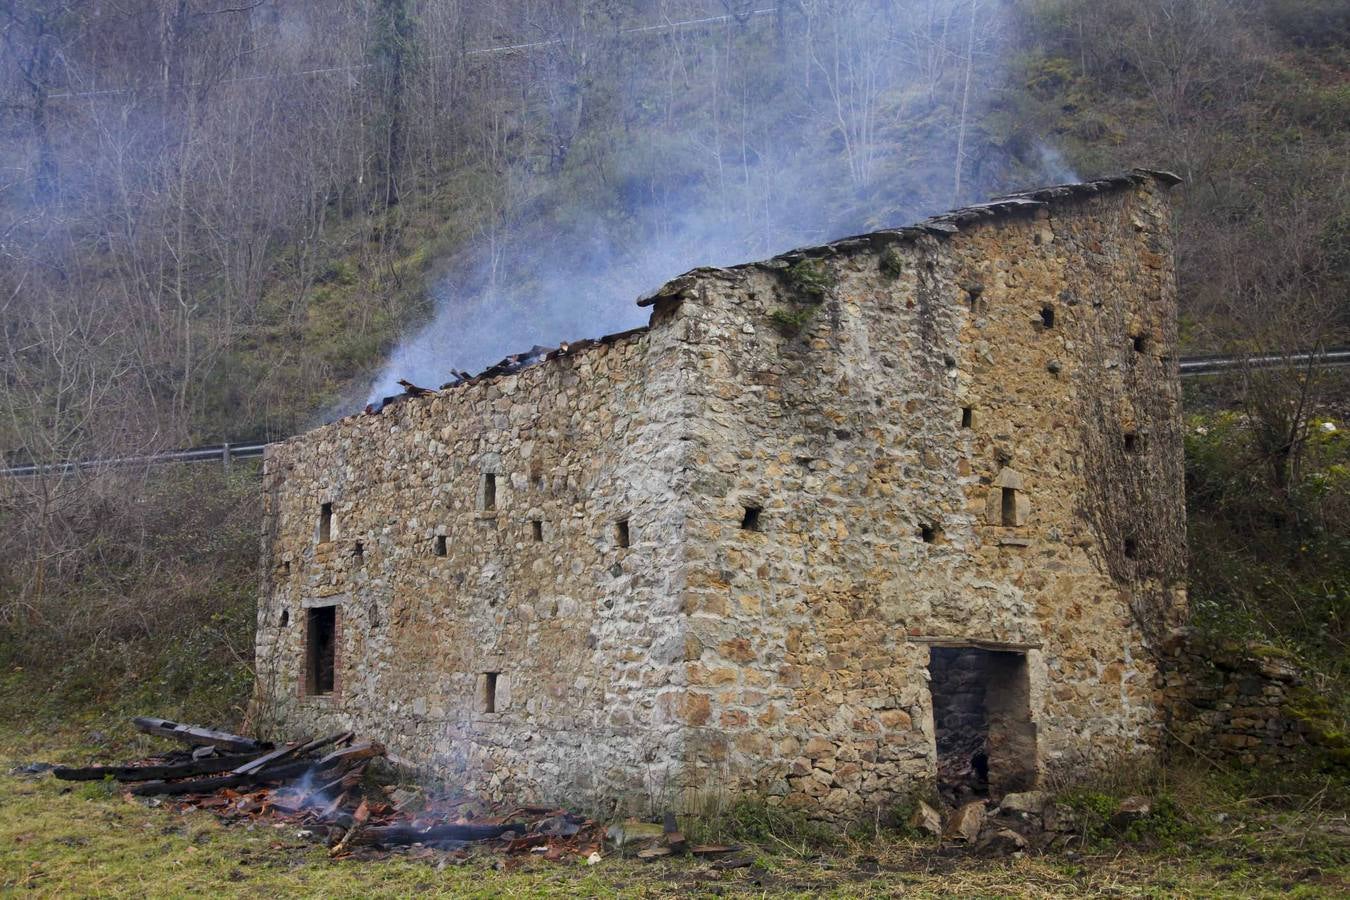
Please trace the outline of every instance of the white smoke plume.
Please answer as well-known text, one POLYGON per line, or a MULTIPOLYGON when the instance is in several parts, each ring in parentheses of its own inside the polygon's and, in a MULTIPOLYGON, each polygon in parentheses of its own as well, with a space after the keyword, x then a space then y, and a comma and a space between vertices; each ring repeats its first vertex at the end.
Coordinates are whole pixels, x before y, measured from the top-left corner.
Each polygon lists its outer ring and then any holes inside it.
MULTIPOLYGON (((435 388, 455 370, 478 371, 512 352, 644 325, 648 314, 634 305, 635 298, 695 266, 732 264, 852 234, 900 224, 1006 189, 1062 178, 1069 171, 1052 149, 1005 126, 1009 134, 992 134, 986 120, 1004 76, 1011 6, 1003 0, 824 0, 789 4, 780 29, 773 15, 752 16, 714 28, 668 33, 636 48, 621 38, 604 46, 623 55, 626 77, 601 120, 579 133, 623 139, 625 118, 644 117, 645 142, 571 148, 590 155, 586 164, 556 168, 518 160, 502 180, 502 216, 435 283, 433 320, 395 349, 369 391, 371 401, 398 392, 399 377, 435 388)), ((543 95, 560 88, 552 82, 537 86, 543 95)))

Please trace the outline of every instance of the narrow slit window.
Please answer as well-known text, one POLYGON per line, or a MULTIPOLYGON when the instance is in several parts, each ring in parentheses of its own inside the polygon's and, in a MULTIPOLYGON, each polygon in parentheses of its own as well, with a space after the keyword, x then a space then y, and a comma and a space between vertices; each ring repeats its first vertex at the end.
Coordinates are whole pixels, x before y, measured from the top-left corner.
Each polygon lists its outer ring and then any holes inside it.
POLYGON ((320 543, 327 543, 332 539, 333 505, 329 502, 321 505, 317 531, 317 541, 320 543))
POLYGON ((484 473, 482 485, 482 509, 486 511, 496 510, 496 479, 494 473, 484 473))
POLYGON ((762 508, 758 506, 745 506, 741 526, 742 530, 753 531, 761 531, 761 518, 762 508))
POLYGON ((483 685, 481 703, 483 713, 495 713, 497 704, 498 672, 486 672, 483 676, 483 685))
POLYGON ((435 537, 434 546, 434 554, 439 557, 443 557, 447 555, 448 548, 447 537, 444 535, 439 535, 435 537))
POLYGON ((1015 526, 1017 517, 1017 493, 1016 489, 1004 486, 1001 490, 1001 498, 1000 517, 1002 526, 1015 526))
POLYGON ((1041 323, 1045 329, 1052 329, 1055 324, 1055 311, 1053 306, 1048 305, 1041 308, 1040 315, 1041 323))
POLYGON ((1123 442, 1124 450, 1128 453, 1136 452, 1139 448, 1139 440, 1136 432, 1125 432, 1123 436, 1123 442))
POLYGON ((1123 551, 1126 558, 1131 559, 1136 559, 1138 551, 1137 540, 1132 537, 1124 539, 1123 551))
POLYGON ((358 540, 353 544, 352 554, 354 561, 358 564, 362 564, 364 561, 364 546, 363 542, 358 540))
POLYGON ((279 627, 284 628, 288 627, 289 623, 289 610, 283 610, 280 617, 279 623, 279 627))
POLYGON ((623 548, 628 548, 631 544, 631 538, 629 522, 626 518, 615 522, 615 540, 618 547, 623 548))
POLYGON ((310 694, 319 695, 334 693, 335 685, 336 663, 336 606, 315 607, 307 610, 306 649, 306 679, 310 694))
POLYGON ((544 538, 543 528, 543 524, 542 520, 533 520, 531 523, 531 531, 533 542, 543 542, 544 538))
POLYGON ((961 408, 961 427, 965 429, 969 429, 973 427, 973 408, 969 406, 961 408))
POLYGON ((288 577, 291 573, 291 561, 283 561, 282 566, 282 577, 288 577))

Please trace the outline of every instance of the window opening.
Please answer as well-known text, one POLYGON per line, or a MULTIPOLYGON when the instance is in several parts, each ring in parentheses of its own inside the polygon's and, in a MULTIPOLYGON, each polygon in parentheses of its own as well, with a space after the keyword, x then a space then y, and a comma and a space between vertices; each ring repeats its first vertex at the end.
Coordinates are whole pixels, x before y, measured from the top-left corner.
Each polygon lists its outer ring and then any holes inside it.
POLYGON ((921 524, 919 530, 919 535, 924 542, 929 544, 936 543, 940 535, 940 529, 931 524, 921 524))
POLYGON ((496 509, 496 484, 495 473, 484 473, 483 477, 482 492, 482 508, 486 511, 496 509))
POLYGON ((1124 539, 1123 551, 1126 558, 1132 559, 1136 559, 1138 550, 1137 541, 1134 537, 1124 539))
POLYGON ((443 557, 447 555, 448 548, 447 537, 444 535, 439 535, 435 537, 434 546, 434 554, 439 557, 443 557))
POLYGON ((532 520, 531 525, 532 537, 535 542, 542 542, 544 539, 543 528, 543 524, 542 520, 532 520))
POLYGON ((320 543, 325 543, 330 541, 332 536, 333 506, 331 502, 321 504, 317 535, 317 541, 320 543))
POLYGON ((333 693, 335 685, 336 659, 336 606, 310 608, 307 612, 306 654, 306 676, 310 694, 319 695, 333 693))
POLYGON ((973 408, 968 406, 961 409, 961 427, 965 429, 973 428, 973 408))
POLYGON ((486 672, 483 676, 482 713, 492 713, 496 712, 498 672, 486 672))
POLYGON ((1043 327, 1047 329, 1053 329, 1055 322, 1055 311, 1053 306, 1043 306, 1040 312, 1040 317, 1043 327))
POLYGON ((289 610, 283 610, 279 622, 279 627, 284 628, 288 627, 289 623, 289 610))
POLYGON ((1001 498, 1000 517, 1002 526, 1015 526, 1017 517, 1016 511, 1017 507, 1017 493, 1016 489, 1004 486, 1001 490, 1001 498))
POLYGON ((615 522, 615 538, 617 545, 621 548, 629 548, 631 541, 629 522, 626 518, 615 522))
POLYGON ((1126 432, 1123 437, 1124 450, 1129 453, 1135 452, 1138 448, 1138 437, 1136 432, 1126 432))
POLYGON ((363 542, 358 540, 354 543, 352 555, 356 563, 360 564, 364 562, 364 546, 363 542))
POLYGON ((742 530, 755 531, 761 531, 760 525, 762 508, 757 506, 745 506, 741 526, 742 530))
POLYGON ((1134 351, 1142 353, 1146 351, 1147 347, 1147 336, 1143 334, 1139 334, 1132 337, 1132 343, 1134 351))

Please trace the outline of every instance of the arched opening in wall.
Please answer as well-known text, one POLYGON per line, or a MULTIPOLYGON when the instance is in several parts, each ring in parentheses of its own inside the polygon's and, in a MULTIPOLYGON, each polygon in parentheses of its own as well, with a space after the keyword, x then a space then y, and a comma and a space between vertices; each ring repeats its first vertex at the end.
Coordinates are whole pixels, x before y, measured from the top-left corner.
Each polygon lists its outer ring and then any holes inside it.
POLYGON ((1036 784, 1036 735, 1030 712, 1030 693, 1025 653, 989 650, 972 647, 934 647, 930 648, 929 675, 935 734, 938 790, 953 806, 975 799, 1029 789, 1036 784))
POLYGON ((1148 337, 1143 333, 1132 336, 1132 346, 1134 351, 1140 353, 1146 352, 1148 348, 1148 337))

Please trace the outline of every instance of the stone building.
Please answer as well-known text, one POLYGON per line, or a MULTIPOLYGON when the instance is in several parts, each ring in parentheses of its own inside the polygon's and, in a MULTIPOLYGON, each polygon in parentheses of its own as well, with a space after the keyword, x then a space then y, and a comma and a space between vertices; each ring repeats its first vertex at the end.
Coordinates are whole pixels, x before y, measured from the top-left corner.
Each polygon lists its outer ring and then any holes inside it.
POLYGON ((939 781, 953 793, 999 792, 1106 767, 1157 747, 1161 698, 1151 645, 1183 609, 1184 529, 1172 248, 1166 174, 1137 170, 1127 175, 1014 195, 924 221, 732 268, 693 270, 638 302, 652 309, 649 327, 516 360, 451 387, 338 421, 267 449, 265 583, 258 614, 256 715, 292 730, 354 729, 484 795, 687 809, 746 790, 831 820, 861 817, 939 781))

